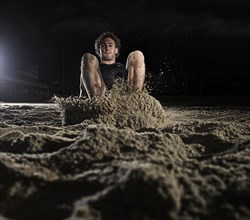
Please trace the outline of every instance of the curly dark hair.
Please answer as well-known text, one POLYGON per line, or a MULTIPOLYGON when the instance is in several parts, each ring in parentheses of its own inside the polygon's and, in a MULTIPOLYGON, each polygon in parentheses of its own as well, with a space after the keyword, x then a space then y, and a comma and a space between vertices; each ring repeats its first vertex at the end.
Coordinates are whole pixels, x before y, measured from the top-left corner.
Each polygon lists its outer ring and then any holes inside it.
POLYGON ((113 33, 108 31, 103 33, 95 40, 95 51, 97 55, 100 55, 100 48, 102 43, 105 38, 111 38, 115 43, 115 47, 118 48, 118 52, 116 56, 117 57, 119 56, 120 52, 121 44, 120 39, 113 33))

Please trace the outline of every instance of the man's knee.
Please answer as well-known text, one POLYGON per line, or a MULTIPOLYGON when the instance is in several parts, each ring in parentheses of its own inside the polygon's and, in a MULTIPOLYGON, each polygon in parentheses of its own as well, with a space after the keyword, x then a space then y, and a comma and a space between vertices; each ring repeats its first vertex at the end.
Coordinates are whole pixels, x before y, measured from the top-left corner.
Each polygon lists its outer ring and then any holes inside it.
POLYGON ((88 64, 93 65, 98 63, 98 59, 93 54, 89 53, 85 53, 82 57, 82 64, 88 64))
POLYGON ((142 52, 138 50, 131 52, 128 57, 128 60, 131 65, 136 65, 140 66, 144 64, 144 56, 142 52))

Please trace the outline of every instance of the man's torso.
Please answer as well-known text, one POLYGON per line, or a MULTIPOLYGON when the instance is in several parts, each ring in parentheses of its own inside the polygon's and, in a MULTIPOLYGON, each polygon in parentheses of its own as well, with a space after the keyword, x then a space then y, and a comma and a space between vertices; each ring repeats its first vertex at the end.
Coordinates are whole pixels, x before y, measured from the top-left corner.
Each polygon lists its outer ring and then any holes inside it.
POLYGON ((113 64, 100 64, 100 68, 102 77, 108 89, 111 89, 115 79, 120 78, 122 78, 127 79, 127 75, 128 75, 125 65, 124 65, 120 63, 115 63, 113 64))

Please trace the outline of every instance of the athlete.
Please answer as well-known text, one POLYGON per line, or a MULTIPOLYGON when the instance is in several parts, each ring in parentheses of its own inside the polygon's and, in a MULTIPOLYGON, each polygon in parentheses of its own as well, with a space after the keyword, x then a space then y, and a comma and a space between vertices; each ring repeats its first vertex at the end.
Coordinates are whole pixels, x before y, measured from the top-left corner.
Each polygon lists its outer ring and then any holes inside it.
POLYGON ((80 81, 80 97, 86 95, 90 98, 94 96, 99 96, 103 95, 110 89, 111 89, 115 79, 119 77, 125 78, 133 91, 140 91, 143 89, 145 80, 145 69, 144 56, 142 52, 138 50, 134 51, 129 54, 127 59, 126 66, 120 63, 116 63, 116 58, 119 56, 121 44, 120 45, 120 40, 114 33, 110 32, 104 32, 96 39, 95 44, 95 50, 100 59, 100 63, 96 56, 89 53, 84 54, 81 61, 81 65, 80 70, 81 70, 80 81))

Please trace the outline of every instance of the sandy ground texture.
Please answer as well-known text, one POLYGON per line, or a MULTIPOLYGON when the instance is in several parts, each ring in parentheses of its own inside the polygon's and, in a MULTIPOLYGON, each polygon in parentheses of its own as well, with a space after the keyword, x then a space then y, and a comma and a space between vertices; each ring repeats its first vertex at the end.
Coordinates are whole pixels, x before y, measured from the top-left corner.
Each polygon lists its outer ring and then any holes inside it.
POLYGON ((250 112, 248 108, 198 107, 162 107, 159 102, 147 94, 119 94, 119 98, 115 95, 108 95, 101 100, 79 100, 75 98, 57 99, 58 104, 11 104, 1 103, 0 144, 0 219, 42 219, 63 219, 72 220, 85 219, 89 220, 110 219, 148 219, 250 219, 250 112))

